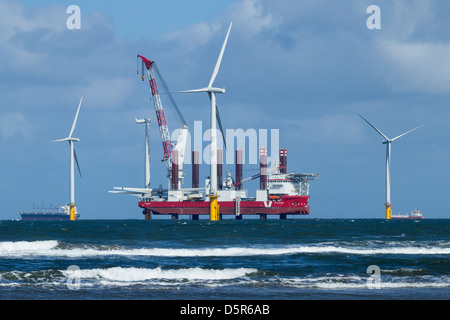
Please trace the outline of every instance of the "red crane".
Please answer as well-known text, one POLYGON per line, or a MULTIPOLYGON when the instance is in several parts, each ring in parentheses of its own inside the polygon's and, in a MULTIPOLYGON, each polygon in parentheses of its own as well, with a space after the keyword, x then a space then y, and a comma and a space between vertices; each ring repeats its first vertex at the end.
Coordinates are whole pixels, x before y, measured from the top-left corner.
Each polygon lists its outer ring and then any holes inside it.
MULTIPOLYGON (((170 139, 170 133, 167 124, 164 112, 155 77, 153 66, 157 67, 156 66, 155 62, 148 59, 140 55, 137 55, 137 58, 142 60, 142 73, 141 77, 143 82, 145 78, 144 67, 146 69, 149 81, 150 86, 150 90, 154 104, 161 137, 164 151, 164 156, 163 160, 166 164, 170 170, 172 163, 172 159, 171 159, 173 147, 172 142, 170 139)), ((139 68, 137 72, 139 75, 139 68)))

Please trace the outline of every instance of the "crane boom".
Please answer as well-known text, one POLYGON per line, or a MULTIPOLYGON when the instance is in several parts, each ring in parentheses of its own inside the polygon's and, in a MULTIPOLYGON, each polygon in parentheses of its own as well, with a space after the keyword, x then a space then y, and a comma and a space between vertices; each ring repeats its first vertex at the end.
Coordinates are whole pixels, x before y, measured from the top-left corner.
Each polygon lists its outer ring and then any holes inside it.
MULTIPOLYGON (((163 160, 166 164, 169 170, 172 166, 172 153, 173 147, 172 143, 170 139, 170 133, 167 124, 161 100, 155 78, 154 72, 152 67, 154 62, 140 55, 137 55, 138 59, 140 58, 142 61, 142 72, 144 72, 144 65, 147 72, 148 77, 150 86, 150 91, 152 95, 152 99, 154 103, 157 119, 164 151, 164 156, 163 160)), ((146 75, 142 74, 141 77, 143 82, 146 75)))

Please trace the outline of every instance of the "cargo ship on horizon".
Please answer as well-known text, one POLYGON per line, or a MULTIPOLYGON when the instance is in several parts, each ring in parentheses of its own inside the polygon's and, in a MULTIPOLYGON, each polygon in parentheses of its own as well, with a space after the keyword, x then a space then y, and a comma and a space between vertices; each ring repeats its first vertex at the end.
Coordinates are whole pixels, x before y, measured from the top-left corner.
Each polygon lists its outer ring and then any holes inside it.
MULTIPOLYGON (((33 208, 33 212, 25 211, 20 212, 21 218, 24 221, 67 221, 71 220, 70 209, 71 211, 70 205, 60 206, 54 208, 50 205, 47 209, 42 206, 38 211, 34 205, 33 208)), ((75 215, 75 219, 79 218, 79 214, 76 210, 75 215)))
POLYGON ((416 209, 409 214, 403 215, 400 214, 396 215, 392 215, 392 219, 413 219, 415 220, 420 219, 424 219, 424 217, 420 210, 416 209))

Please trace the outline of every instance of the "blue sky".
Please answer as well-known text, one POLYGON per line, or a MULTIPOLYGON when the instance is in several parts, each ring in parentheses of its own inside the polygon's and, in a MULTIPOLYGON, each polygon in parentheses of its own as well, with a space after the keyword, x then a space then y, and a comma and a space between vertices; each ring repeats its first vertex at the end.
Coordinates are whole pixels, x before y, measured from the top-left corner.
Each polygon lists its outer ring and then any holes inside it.
MULTIPOLYGON (((31 209, 34 204, 67 204, 69 196, 69 147, 65 144, 48 141, 67 137, 81 95, 84 99, 74 136, 81 138, 76 148, 83 176, 76 178, 76 202, 83 219, 114 219, 143 218, 135 197, 107 193, 114 186, 143 186, 143 127, 135 125, 134 117, 155 117, 146 82, 142 83, 136 75, 136 57, 138 53, 155 60, 170 89, 174 91, 204 87, 209 79, 229 23, 234 21, 221 69, 214 85, 227 87, 227 93, 217 97, 224 127, 234 129, 280 129, 280 146, 288 148, 288 171, 320 173, 320 180, 311 183, 311 218, 383 218, 385 195, 385 147, 380 136, 358 117, 362 114, 387 135, 392 137, 424 123, 424 127, 394 142, 392 148, 392 213, 406 213, 417 207, 429 218, 448 218, 450 173, 450 110, 450 23, 445 15, 450 9, 448 1, 344 1, 320 0, 158 1, 12 1, 0 0, 0 204, 0 219, 19 219, 19 211, 31 209), (381 8, 381 30, 368 30, 366 8, 373 3, 381 8), (73 4, 81 7, 81 30, 68 30, 66 8, 73 4)), ((204 95, 175 95, 176 99, 191 129, 195 121, 203 121, 204 128, 209 126, 209 100, 204 95)), ((154 120, 151 127, 152 186, 166 185, 161 142, 154 120)), ((169 129, 173 131, 181 125, 169 108, 167 114, 169 129)), ((254 175, 257 165, 244 167, 244 176, 254 175)), ((208 166, 201 167, 202 178, 208 174, 208 166)), ((187 170, 186 186, 190 186, 190 170, 187 170)), ((251 194, 258 183, 249 183, 251 194)))

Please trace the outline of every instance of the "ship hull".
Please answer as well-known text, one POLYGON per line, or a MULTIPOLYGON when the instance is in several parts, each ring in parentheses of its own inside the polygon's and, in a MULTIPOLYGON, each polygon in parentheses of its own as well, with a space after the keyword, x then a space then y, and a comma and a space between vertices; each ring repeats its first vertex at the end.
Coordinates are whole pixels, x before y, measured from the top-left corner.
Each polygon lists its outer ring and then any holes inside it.
POLYGON ((422 217, 406 217, 392 216, 391 219, 396 220, 413 220, 424 219, 423 215, 422 217))
MULTIPOLYGON (((288 214, 295 215, 308 215, 310 210, 307 204, 309 196, 284 196, 278 201, 238 201, 219 201, 219 211, 221 215, 231 215, 235 216, 244 215, 284 215, 288 214)), ((202 215, 210 215, 209 201, 200 200, 198 201, 183 201, 179 202, 171 201, 142 201, 138 203, 141 208, 150 210, 153 214, 160 215, 191 215, 195 216, 202 215)))
POLYGON ((21 213, 21 217, 23 221, 70 221, 70 215, 66 214, 49 214, 41 213, 43 214, 35 213, 21 213))

